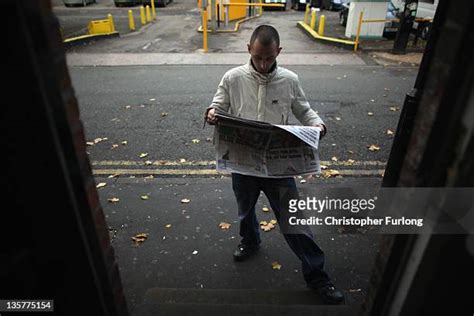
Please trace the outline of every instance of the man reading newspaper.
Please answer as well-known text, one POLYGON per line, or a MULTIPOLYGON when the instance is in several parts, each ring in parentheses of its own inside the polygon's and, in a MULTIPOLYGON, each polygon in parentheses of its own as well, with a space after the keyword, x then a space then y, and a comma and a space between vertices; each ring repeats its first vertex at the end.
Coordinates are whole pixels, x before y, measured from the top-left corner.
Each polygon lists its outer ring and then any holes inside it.
MULTIPOLYGON (((316 112, 312 110, 305 96, 296 74, 284 68, 277 65, 276 59, 281 50, 279 36, 276 29, 268 25, 260 25, 255 29, 247 46, 251 57, 247 64, 234 68, 225 73, 221 81, 211 104, 206 111, 205 116, 208 123, 213 125, 218 123, 216 112, 225 112, 237 117, 287 126, 290 110, 303 125, 318 127, 321 129, 321 138, 326 132, 326 126, 316 112)), ((232 183, 237 202, 240 222, 240 234, 242 238, 234 255, 235 261, 244 261, 258 251, 261 241, 259 234, 259 226, 256 215, 255 206, 261 191, 265 193, 278 221, 282 219, 288 211, 289 204, 284 202, 281 196, 282 192, 290 196, 299 197, 294 177, 278 178, 258 177, 236 173, 232 173, 232 183)), ((328 275, 324 270, 324 253, 314 241, 310 232, 305 233, 289 234, 283 232, 285 239, 295 254, 302 262, 303 275, 308 287, 315 289, 326 303, 333 304, 343 301, 344 297, 341 291, 335 288, 328 275)))

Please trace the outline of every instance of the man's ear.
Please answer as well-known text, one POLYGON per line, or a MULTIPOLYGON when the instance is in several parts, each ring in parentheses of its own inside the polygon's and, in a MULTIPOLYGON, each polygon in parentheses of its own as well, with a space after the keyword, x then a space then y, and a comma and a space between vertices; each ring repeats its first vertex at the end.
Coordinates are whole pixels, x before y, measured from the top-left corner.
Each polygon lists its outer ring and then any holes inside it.
POLYGON ((278 55, 279 55, 282 49, 282 47, 279 47, 277 53, 278 51, 278 55))
POLYGON ((248 52, 251 53, 251 45, 249 44, 247 44, 248 52))

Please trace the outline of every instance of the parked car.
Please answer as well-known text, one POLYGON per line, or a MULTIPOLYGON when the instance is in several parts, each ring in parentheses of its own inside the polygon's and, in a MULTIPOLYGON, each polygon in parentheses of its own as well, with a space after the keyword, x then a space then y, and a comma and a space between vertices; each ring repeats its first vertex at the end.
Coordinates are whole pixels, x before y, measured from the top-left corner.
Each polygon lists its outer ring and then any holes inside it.
POLYGON ((327 9, 331 11, 339 11, 343 9, 343 5, 350 2, 350 0, 330 0, 329 3, 329 5, 327 9))
POLYGON ((166 7, 170 2, 171 4, 172 0, 143 0, 143 5, 150 5, 151 7, 151 1, 154 1, 155 5, 155 6, 160 7, 166 7))
POLYGON ((63 2, 66 7, 79 6, 86 6, 89 4, 96 3, 96 0, 63 0, 63 2))
MULTIPOLYGON (((126 6, 145 5, 143 6, 150 5, 151 7, 151 1, 153 0, 114 0, 115 6, 119 7, 126 6)), ((173 1, 171 0, 154 0, 154 3, 156 7, 165 7, 170 3, 173 1)))
POLYGON ((350 1, 351 0, 297 0, 298 4, 298 9, 303 6, 303 10, 306 5, 306 3, 310 3, 311 7, 330 10, 333 11, 338 11, 342 9, 343 4, 350 1))

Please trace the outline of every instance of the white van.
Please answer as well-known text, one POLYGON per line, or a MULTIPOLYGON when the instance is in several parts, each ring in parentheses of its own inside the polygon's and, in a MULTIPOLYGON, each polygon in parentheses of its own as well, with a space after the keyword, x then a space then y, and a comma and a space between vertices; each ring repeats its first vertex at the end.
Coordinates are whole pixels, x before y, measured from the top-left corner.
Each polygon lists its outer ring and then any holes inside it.
MULTIPOLYGON (((433 19, 439 2, 439 0, 418 0, 418 6, 416 16, 417 19, 433 19)), ((421 31, 421 37, 426 40, 428 37, 431 27, 431 23, 425 23, 421 24, 423 28, 421 31)), ((405 1, 401 0, 391 0, 395 7, 399 9, 399 12, 403 12, 405 1)), ((413 29, 418 29, 419 23, 414 21, 413 29)))

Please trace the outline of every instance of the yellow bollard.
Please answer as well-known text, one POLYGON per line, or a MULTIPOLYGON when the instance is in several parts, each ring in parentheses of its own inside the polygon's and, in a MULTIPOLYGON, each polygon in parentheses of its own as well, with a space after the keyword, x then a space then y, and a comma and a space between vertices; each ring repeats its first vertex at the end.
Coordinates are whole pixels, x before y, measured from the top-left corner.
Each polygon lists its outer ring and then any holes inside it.
POLYGON ((208 19, 207 14, 207 10, 204 9, 202 13, 202 19, 203 37, 203 48, 204 52, 208 52, 208 48, 207 33, 207 21, 208 19))
POLYGON ((156 20, 156 14, 155 1, 153 0, 151 0, 151 5, 152 15, 152 19, 155 20, 156 20))
POLYGON ((111 32, 115 32, 115 27, 113 18, 111 14, 108 14, 108 19, 110 27, 111 32))
POLYGON ((150 7, 148 4, 146 7, 146 19, 147 23, 150 22, 151 22, 151 18, 150 7))
POLYGON ((357 52, 359 44, 360 35, 361 27, 362 25, 364 12, 362 11, 361 11, 359 16, 359 20, 357 29, 356 38, 354 46, 354 52, 357 52))
POLYGON ((308 17, 310 10, 310 4, 308 4, 307 3, 305 12, 304 17, 304 24, 308 24, 308 17))
POLYGON ((313 10, 311 14, 311 19, 310 26, 312 30, 315 30, 316 20, 316 10, 313 10))
POLYGON ((325 24, 325 15, 321 15, 319 23, 318 33, 320 36, 324 36, 325 24))
POLYGON ((135 25, 133 14, 132 10, 128 10, 129 25, 129 29, 132 31, 135 31, 136 30, 135 25))
POLYGON ((146 24, 147 24, 146 18, 145 15, 145 10, 143 6, 140 7, 140 12, 141 22, 142 26, 146 24))

